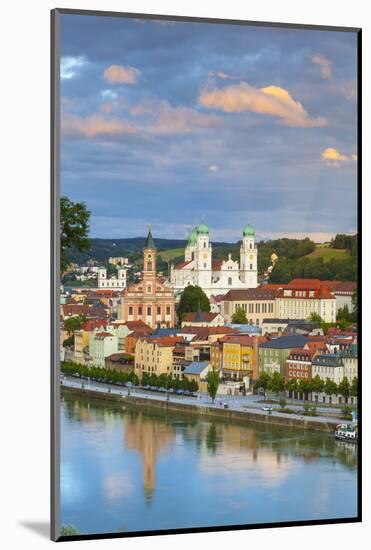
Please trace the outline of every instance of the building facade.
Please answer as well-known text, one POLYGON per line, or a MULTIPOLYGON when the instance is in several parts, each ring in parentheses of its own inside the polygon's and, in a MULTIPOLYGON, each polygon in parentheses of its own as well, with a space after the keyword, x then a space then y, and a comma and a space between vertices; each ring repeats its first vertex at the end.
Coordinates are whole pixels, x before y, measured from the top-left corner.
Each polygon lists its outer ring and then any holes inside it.
POLYGON ((110 289, 114 290, 126 288, 127 280, 126 282, 127 276, 127 271, 125 267, 119 266, 117 269, 117 276, 107 277, 107 270, 105 267, 101 266, 98 271, 98 289, 110 289))
POLYGON ((324 283, 317 279, 295 279, 278 290, 276 302, 276 317, 284 319, 308 319, 312 313, 318 314, 325 322, 336 322, 336 301, 335 297, 324 283))
POLYGON ((142 277, 141 281, 126 288, 123 292, 121 302, 118 313, 120 320, 129 321, 137 321, 141 320, 152 328, 156 328, 173 327, 175 323, 175 302, 173 289, 156 277, 156 265, 157 251, 152 237, 151 230, 149 230, 145 245, 142 277))
POLYGON ((230 254, 226 260, 217 260, 212 258, 212 247, 209 240, 209 228, 202 223, 192 230, 189 236, 187 245, 185 249, 184 262, 171 268, 171 283, 177 296, 189 285, 196 285, 201 287, 208 296, 224 294, 231 289, 241 288, 242 289, 253 288, 257 287, 257 247, 255 243, 255 233, 253 228, 249 225, 244 228, 240 253, 240 261, 233 261, 230 254))
POLYGON ((233 314, 241 307, 245 312, 248 323, 254 325, 261 326, 265 318, 275 317, 276 309, 276 299, 277 291, 268 289, 260 288, 250 289, 238 289, 230 290, 222 299, 221 311, 226 323, 232 323, 233 314))
POLYGON ((158 338, 146 337, 137 339, 135 347, 135 373, 140 379, 144 373, 149 374, 155 374, 158 376, 162 374, 172 375, 173 357, 173 351, 175 346, 181 339, 174 337, 162 337, 158 338))

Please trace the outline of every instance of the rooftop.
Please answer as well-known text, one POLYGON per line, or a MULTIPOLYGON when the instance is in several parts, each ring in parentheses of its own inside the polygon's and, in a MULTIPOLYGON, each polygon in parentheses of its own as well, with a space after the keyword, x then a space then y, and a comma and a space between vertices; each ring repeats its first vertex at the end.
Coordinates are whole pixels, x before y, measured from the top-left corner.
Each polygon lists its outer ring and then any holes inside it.
POLYGON ((199 375, 208 367, 209 363, 208 361, 203 361, 199 362, 193 362, 188 365, 185 369, 183 374, 192 374, 199 375))

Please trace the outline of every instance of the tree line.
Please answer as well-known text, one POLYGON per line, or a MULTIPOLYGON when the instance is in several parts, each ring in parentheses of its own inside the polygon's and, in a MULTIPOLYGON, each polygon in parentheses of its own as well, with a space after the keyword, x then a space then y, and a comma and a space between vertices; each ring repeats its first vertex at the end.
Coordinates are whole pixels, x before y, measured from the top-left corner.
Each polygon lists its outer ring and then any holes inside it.
POLYGON ((164 374, 158 375, 145 373, 139 378, 134 371, 130 372, 118 371, 112 369, 108 369, 100 367, 89 366, 67 361, 61 362, 61 372, 66 375, 74 375, 78 374, 80 377, 110 384, 126 384, 128 381, 135 385, 159 387, 177 390, 186 390, 192 392, 198 392, 198 382, 186 378, 180 379, 174 379, 169 375, 164 374))
POLYGON ((263 371, 256 382, 254 387, 257 389, 263 389, 264 393, 273 393, 277 394, 284 391, 288 391, 292 396, 294 392, 298 392, 304 395, 305 400, 308 400, 309 394, 316 393, 324 393, 329 396, 334 395, 340 395, 347 400, 350 397, 357 397, 358 393, 358 377, 353 378, 351 385, 347 377, 344 377, 342 381, 337 384, 332 380, 328 378, 324 381, 317 375, 312 379, 292 379, 288 381, 278 372, 271 374, 267 372, 263 371))

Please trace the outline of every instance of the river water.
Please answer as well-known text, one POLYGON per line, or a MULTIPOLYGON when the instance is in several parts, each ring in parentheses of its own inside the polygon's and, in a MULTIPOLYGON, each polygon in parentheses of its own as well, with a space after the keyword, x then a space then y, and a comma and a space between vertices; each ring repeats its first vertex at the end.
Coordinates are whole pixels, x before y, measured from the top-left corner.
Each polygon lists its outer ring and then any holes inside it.
POLYGON ((219 420, 207 421, 200 417, 134 408, 123 410, 120 405, 84 400, 63 395, 61 406, 61 523, 73 525, 83 534, 170 529, 353 517, 357 515, 357 466, 356 445, 336 441, 328 434, 301 431, 257 424, 227 423, 219 420))

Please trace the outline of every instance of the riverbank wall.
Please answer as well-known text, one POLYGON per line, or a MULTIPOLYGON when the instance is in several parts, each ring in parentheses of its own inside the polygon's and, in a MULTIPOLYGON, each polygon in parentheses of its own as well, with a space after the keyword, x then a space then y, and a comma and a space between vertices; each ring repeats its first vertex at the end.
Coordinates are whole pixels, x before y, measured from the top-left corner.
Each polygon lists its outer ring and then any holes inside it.
POLYGON ((86 389, 65 386, 61 389, 67 393, 76 395, 84 398, 88 398, 119 403, 123 406, 147 408, 152 410, 171 411, 201 416, 208 418, 214 418, 226 421, 235 421, 247 423, 251 422, 260 423, 303 430, 318 431, 333 433, 335 427, 333 422, 326 422, 306 417, 294 418, 289 415, 285 416, 281 415, 248 411, 238 411, 231 409, 220 408, 213 406, 183 403, 136 396, 120 395, 113 393, 107 393, 86 389))

